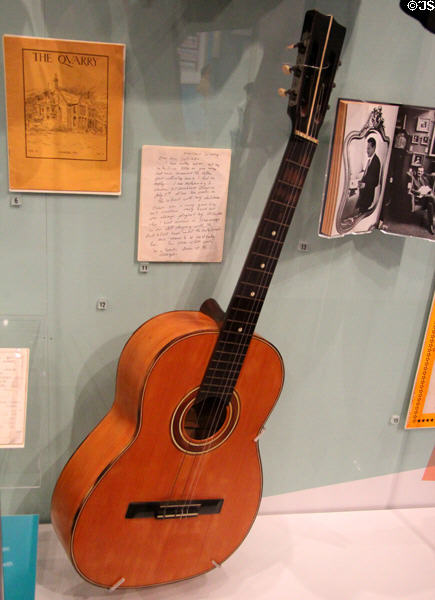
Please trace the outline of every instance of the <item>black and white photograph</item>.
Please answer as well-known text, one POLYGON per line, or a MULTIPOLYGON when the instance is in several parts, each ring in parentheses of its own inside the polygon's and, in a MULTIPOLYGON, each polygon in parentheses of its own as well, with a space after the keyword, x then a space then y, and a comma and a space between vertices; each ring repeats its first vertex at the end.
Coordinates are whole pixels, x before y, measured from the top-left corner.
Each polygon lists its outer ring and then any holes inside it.
POLYGON ((334 136, 319 228, 319 234, 331 237, 370 232, 377 228, 385 233, 434 240, 435 172, 435 108, 384 103, 363 102, 358 100, 340 99, 337 108, 334 136), (416 128, 424 128, 427 133, 419 133, 416 128))
POLYGON ((429 128, 431 123, 430 119, 425 117, 418 117, 417 120, 416 131, 419 132, 429 132, 429 128))
POLYGON ((336 228, 339 233, 343 234, 351 232, 360 233, 372 230, 376 225, 379 216, 385 183, 386 171, 385 167, 392 149, 397 111, 397 106, 389 105, 379 105, 368 103, 355 104, 348 107, 347 118, 347 127, 348 131, 343 144, 343 157, 341 176, 343 185, 340 202, 336 217, 336 228))
POLYGON ((424 155, 415 153, 416 154, 412 154, 411 165, 411 166, 415 167, 422 166, 423 164, 424 159, 424 155))
POLYGON ((412 152, 410 148, 400 150, 393 147, 388 172, 380 228, 386 232, 435 240, 434 208, 435 204, 435 156, 431 154, 434 150, 434 132, 435 110, 425 108, 406 106, 401 106, 399 110, 399 120, 406 116, 406 133, 412 138, 419 137, 420 151, 412 152), (421 131, 423 127, 426 135, 418 135, 415 131, 421 131), (429 146, 429 153, 422 153, 428 149, 425 145, 429 146))

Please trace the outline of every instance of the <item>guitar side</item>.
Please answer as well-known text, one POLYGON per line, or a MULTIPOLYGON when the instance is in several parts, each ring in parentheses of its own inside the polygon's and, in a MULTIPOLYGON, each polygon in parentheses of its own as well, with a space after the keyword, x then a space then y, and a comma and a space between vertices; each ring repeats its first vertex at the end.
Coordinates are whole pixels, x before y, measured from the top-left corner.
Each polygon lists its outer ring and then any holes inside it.
POLYGON ((109 587, 122 580, 121 587, 140 587, 184 579, 208 571, 228 557, 244 539, 256 515, 261 497, 262 475, 256 438, 278 397, 283 381, 282 359, 274 346, 254 335, 234 392, 234 419, 227 418, 227 433, 205 452, 180 448, 174 416, 182 403, 200 384, 217 339, 218 331, 215 321, 201 312, 179 311, 160 315, 142 325, 127 342, 119 360, 115 400, 111 410, 79 447, 62 472, 53 494, 52 509, 53 524, 76 569, 84 578, 97 585, 109 587), (138 514, 133 518, 126 518, 127 509, 138 504, 204 501, 211 503, 222 501, 214 514, 187 515, 183 518, 162 518, 138 514))

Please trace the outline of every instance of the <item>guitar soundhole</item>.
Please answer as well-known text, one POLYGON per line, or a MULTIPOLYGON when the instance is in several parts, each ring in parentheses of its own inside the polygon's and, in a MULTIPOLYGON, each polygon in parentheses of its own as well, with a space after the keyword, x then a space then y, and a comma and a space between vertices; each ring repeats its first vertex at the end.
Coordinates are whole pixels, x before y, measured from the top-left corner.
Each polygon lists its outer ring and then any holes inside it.
POLYGON ((171 421, 171 438, 175 445, 181 450, 190 454, 202 454, 210 451, 224 443, 233 432, 238 422, 240 414, 240 400, 235 390, 228 403, 224 404, 221 398, 214 396, 208 396, 201 400, 197 398, 198 387, 188 393, 180 402, 174 411, 171 421))
POLYGON ((214 396, 210 396, 200 401, 196 401, 186 413, 184 421, 184 428, 188 436, 195 440, 204 440, 216 434, 223 426, 226 420, 227 414, 227 407, 223 405, 220 398, 214 396))

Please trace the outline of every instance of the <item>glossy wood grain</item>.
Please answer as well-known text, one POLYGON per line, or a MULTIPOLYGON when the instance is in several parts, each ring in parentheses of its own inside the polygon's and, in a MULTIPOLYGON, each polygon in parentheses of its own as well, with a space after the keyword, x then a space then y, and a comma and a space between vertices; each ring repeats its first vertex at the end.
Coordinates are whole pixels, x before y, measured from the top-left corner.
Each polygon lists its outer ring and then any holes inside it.
POLYGON ((217 326, 211 318, 201 313, 180 311, 161 315, 149 321, 136 331, 125 346, 119 361, 115 402, 111 410, 73 455, 60 477, 53 496, 52 520, 58 534, 76 568, 83 577, 100 586, 109 587, 124 578, 121 587, 139 587, 183 579, 209 570, 229 556, 247 535, 257 512, 262 488, 261 467, 255 439, 275 402, 282 386, 283 368, 279 354, 268 342, 256 336, 252 339, 236 388, 241 404, 240 418, 233 432, 221 446, 201 456, 187 454, 178 449, 172 440, 170 426, 172 415, 183 397, 200 383, 218 335, 217 326), (221 513, 181 519, 125 519, 125 513, 130 502, 161 501, 188 498, 205 499, 224 498, 221 513))

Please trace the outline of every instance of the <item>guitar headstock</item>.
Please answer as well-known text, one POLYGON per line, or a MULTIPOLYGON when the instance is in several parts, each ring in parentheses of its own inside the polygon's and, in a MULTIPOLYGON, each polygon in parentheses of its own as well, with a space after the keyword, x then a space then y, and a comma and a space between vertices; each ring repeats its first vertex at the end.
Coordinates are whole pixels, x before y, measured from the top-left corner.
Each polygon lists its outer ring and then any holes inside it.
POLYGON ((337 23, 332 16, 322 14, 313 10, 306 12, 300 41, 296 44, 292 44, 288 48, 298 48, 298 56, 294 66, 284 65, 283 72, 294 75, 291 89, 281 91, 288 97, 288 113, 292 120, 294 133, 317 142, 317 134, 324 119, 331 91, 334 85, 334 79, 345 34, 346 29, 337 23))

